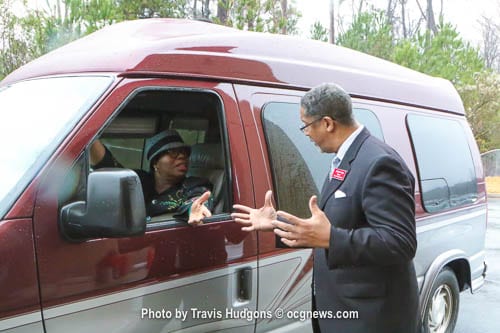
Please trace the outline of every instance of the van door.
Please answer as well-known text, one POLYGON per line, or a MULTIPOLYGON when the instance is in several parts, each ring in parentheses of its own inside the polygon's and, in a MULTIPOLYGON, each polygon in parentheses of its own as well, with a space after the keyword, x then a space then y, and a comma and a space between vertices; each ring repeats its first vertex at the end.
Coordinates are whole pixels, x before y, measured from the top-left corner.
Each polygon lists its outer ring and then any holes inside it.
MULTIPOLYGON (((237 85, 235 89, 238 97, 251 159, 252 174, 256 199, 256 207, 262 207, 266 190, 272 189, 276 207, 304 217, 309 213, 308 200, 311 195, 317 194, 326 174, 329 162, 321 161, 328 156, 316 151, 308 138, 300 132, 299 103, 303 92, 297 91, 237 85), (321 169, 312 171, 312 165, 321 169)), ((270 318, 258 321, 256 331, 261 332, 281 328, 289 332, 307 332, 311 330, 311 324, 306 316, 311 307, 312 249, 288 249, 278 248, 274 234, 270 232, 258 232, 259 244, 259 295, 258 310, 269 314, 270 318)))
POLYGON ((223 83, 156 79, 124 79, 104 101, 76 127, 57 156, 52 159, 37 196, 34 214, 36 249, 39 265, 40 291, 46 332, 86 332, 94 330, 113 332, 203 332, 233 329, 243 332, 254 332, 254 320, 248 320, 248 312, 256 309, 257 287, 256 267, 257 241, 254 235, 242 232, 241 227, 232 222, 229 214, 232 203, 254 205, 249 168, 249 162, 242 125, 232 87, 223 83), (71 239, 64 234, 65 226, 60 216, 61 207, 71 202, 86 200, 86 181, 90 171, 88 153, 90 144, 97 138, 104 142, 124 167, 147 170, 149 166, 144 164, 144 139, 165 128, 176 128, 189 143, 219 148, 222 153, 222 184, 219 189, 221 204, 212 217, 213 222, 194 227, 171 216, 149 218, 144 235, 126 238, 71 239))
POLYGON ((3 157, 0 165, 0 331, 12 333, 30 332, 44 332, 40 302, 33 219, 32 219, 36 195, 40 179, 40 171, 67 133, 66 128, 81 116, 81 110, 85 110, 87 105, 93 103, 106 91, 113 80, 109 75, 90 75, 86 77, 48 77, 22 81, 2 86, 0 90, 0 121, 1 125, 0 136, 0 148, 3 157))
POLYGON ((42 319, 38 294, 38 282, 36 274, 35 256, 33 244, 33 239, 32 220, 29 218, 17 218, 13 219, 0 220, 0 294, 1 298, 0 307, 0 331, 16 333, 25 332, 43 332, 42 319))
MULTIPOLYGON (((319 152, 311 141, 299 128, 303 125, 299 118, 300 99, 304 92, 288 90, 236 86, 238 100, 247 102, 240 105, 248 142, 250 156, 264 156, 264 158, 251 158, 253 178, 261 180, 254 183, 257 207, 263 204, 264 193, 269 189, 273 189, 275 203, 278 208, 302 217, 310 217, 310 211, 308 206, 309 198, 320 193, 332 159, 332 155, 319 152)), ((288 332, 303 332, 310 331, 312 262, 312 254, 310 249, 279 249, 273 233, 259 233, 259 300, 258 309, 270 311, 273 315, 272 320, 258 322, 256 331, 265 331, 279 327, 285 327, 288 332)), ((384 140, 382 129, 376 115, 368 109, 359 105, 355 105, 353 111, 356 120, 366 126, 371 133, 379 139, 384 140)))

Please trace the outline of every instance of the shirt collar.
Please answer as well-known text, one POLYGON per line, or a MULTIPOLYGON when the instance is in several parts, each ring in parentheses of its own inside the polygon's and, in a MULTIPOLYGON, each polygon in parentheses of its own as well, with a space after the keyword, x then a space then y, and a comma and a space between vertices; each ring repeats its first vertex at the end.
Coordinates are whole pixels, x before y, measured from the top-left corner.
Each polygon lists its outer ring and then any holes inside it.
POLYGON ((337 153, 333 158, 337 157, 342 161, 346 153, 358 135, 360 134, 364 127, 364 125, 360 125, 341 145, 337 153))

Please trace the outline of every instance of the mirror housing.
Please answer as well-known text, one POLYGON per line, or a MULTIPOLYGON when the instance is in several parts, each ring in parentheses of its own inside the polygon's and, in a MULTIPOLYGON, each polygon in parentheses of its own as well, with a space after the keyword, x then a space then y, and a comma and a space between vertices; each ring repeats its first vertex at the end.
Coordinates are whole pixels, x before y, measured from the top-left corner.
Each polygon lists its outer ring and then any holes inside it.
POLYGON ((61 207, 59 221, 60 229, 65 238, 71 241, 82 241, 92 238, 101 238, 105 237, 112 238, 134 236, 144 234, 146 227, 146 213, 143 193, 140 179, 134 171, 127 169, 111 169, 107 168, 96 170, 88 175, 87 200, 74 202, 61 207))

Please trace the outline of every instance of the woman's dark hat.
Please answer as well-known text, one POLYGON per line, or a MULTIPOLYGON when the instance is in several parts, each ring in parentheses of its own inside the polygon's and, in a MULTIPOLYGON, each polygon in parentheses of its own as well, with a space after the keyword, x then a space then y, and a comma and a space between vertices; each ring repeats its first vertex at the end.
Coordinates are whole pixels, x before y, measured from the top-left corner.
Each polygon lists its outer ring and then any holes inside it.
POLYGON ((162 153, 170 149, 179 148, 187 148, 190 152, 190 146, 184 143, 183 139, 176 130, 165 130, 161 132, 146 140, 145 149, 146 157, 149 163, 157 156, 162 153))

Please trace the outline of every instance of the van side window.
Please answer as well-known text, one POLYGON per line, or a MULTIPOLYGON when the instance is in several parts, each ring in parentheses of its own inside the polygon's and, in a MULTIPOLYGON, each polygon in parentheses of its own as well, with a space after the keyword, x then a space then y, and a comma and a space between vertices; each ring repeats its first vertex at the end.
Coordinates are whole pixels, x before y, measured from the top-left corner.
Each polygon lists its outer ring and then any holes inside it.
POLYGON ((142 166, 142 151, 144 144, 144 138, 123 138, 103 137, 101 140, 112 153, 115 158, 121 163, 128 168, 135 169, 140 169, 142 166))
POLYGON ((86 154, 82 154, 75 162, 73 166, 71 167, 69 172, 65 176, 63 181, 63 185, 59 193, 58 201, 60 207, 70 202, 78 201, 82 201, 86 200, 86 178, 88 171, 88 166, 86 154))
MULTIPOLYGON (((177 91, 172 89, 144 88, 130 97, 117 115, 106 125, 98 139, 105 145, 119 165, 125 168, 150 172, 150 166, 145 152, 145 148, 147 139, 166 129, 175 129, 186 143, 191 146, 191 152, 187 176, 199 177, 208 179, 213 186, 212 194, 213 200, 212 215, 229 212, 230 202, 229 188, 228 181, 229 163, 225 157, 224 133, 222 104, 218 96, 212 93, 203 91, 177 91)), ((176 212, 148 217, 148 223, 162 222, 166 226, 163 222, 174 218, 176 212)))
MULTIPOLYGON (((299 129, 303 125, 300 121, 298 112, 300 108, 298 104, 272 102, 265 105, 262 113, 264 130, 266 137, 270 162, 273 174, 275 197, 279 208, 299 216, 307 216, 309 212, 308 202, 311 195, 319 194, 327 175, 332 158, 332 154, 321 153, 299 129)), ((366 126, 371 133, 380 139, 384 139, 379 121, 372 111, 365 109, 352 109, 356 120, 366 126)))
MULTIPOLYGON (((311 195, 319 194, 327 175, 333 154, 321 153, 299 129, 302 125, 298 113, 300 105, 292 103, 272 102, 265 105, 262 113, 264 130, 267 142, 268 150, 274 182, 275 196, 279 208, 300 216, 305 216, 309 215, 308 200, 311 195)), ((355 109, 354 113, 357 120, 364 125, 375 135, 383 141, 382 129, 374 113, 365 109, 355 109)))
POLYGON ((367 109, 353 107, 353 114, 356 120, 367 128, 373 136, 377 137, 380 141, 385 141, 380 123, 378 119, 375 114, 371 111, 367 109))
POLYGON ((433 117, 417 115, 409 115, 407 119, 417 163, 421 187, 423 205, 427 212, 433 213, 473 203, 478 198, 476 180, 476 176, 471 153, 464 129, 458 121, 433 117))
POLYGON ((322 154, 299 129, 302 125, 299 116, 299 105, 292 103, 273 102, 265 105, 262 113, 263 117, 263 126, 266 138, 274 183, 275 196, 279 209, 287 211, 298 216, 305 216, 309 213, 308 200, 310 196, 319 194, 328 171, 328 166, 331 161, 331 154, 322 154))

